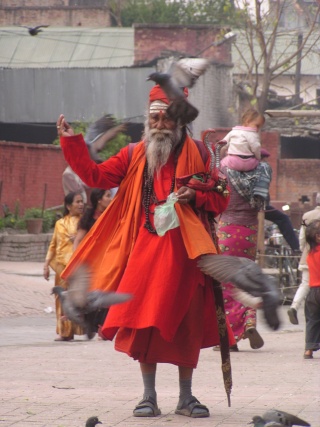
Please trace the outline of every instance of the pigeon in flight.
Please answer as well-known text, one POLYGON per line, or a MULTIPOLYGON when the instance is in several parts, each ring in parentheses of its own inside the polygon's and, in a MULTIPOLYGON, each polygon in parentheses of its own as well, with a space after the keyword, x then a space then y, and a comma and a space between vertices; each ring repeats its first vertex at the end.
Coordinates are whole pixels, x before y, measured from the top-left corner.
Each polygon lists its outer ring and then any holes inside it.
POLYGON ((226 283, 230 282, 243 291, 255 297, 261 297, 263 302, 264 316, 268 324, 273 330, 277 330, 281 324, 278 315, 278 309, 280 301, 280 293, 275 279, 271 276, 264 274, 259 266, 253 261, 247 258, 221 255, 203 255, 198 262, 199 268, 206 274, 212 277, 216 280, 220 282, 226 283))
POLYGON ((106 143, 116 137, 118 133, 126 131, 126 125, 123 123, 117 124, 116 120, 109 114, 103 116, 90 125, 87 130, 84 138, 89 150, 91 158, 97 163, 101 163, 102 161, 98 154, 104 148, 106 143))
POLYGON ((91 277, 89 270, 86 265, 82 264, 77 269, 68 279, 69 288, 66 290, 60 286, 56 286, 52 288, 52 293, 56 295, 60 298, 63 313, 66 318, 78 324, 83 328, 89 339, 92 339, 95 334, 96 328, 94 321, 96 312, 101 309, 107 308, 113 305, 125 302, 131 299, 132 295, 123 293, 109 292, 105 292, 96 290, 92 291, 88 291, 91 277))
POLYGON ((310 427, 309 423, 299 418, 294 415, 276 409, 272 409, 264 413, 262 417, 260 416, 254 416, 251 423, 256 427, 284 427, 301 426, 305 426, 310 427))
POLYGON ((39 34, 37 33, 44 31, 40 29, 42 28, 46 28, 50 26, 48 25, 40 25, 35 27, 21 26, 22 27, 27 28, 29 33, 31 36, 35 36, 39 34))
POLYGON ((90 416, 86 422, 85 427, 94 427, 98 424, 102 424, 102 422, 97 418, 99 417, 93 416, 91 418, 90 416))
POLYGON ((160 85, 170 101, 170 104, 166 112, 174 120, 180 120, 181 124, 184 125, 192 121, 197 117, 199 113, 198 109, 188 102, 183 89, 193 87, 200 76, 206 71, 210 64, 208 60, 203 58, 185 58, 173 62, 166 73, 157 72, 150 74, 147 80, 151 80, 160 85))

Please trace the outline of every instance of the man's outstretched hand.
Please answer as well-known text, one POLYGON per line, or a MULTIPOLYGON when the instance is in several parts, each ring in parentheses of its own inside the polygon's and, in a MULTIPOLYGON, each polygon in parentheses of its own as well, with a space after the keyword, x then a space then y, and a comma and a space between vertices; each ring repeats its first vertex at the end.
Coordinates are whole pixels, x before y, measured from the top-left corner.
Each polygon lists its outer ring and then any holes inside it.
POLYGON ((61 136, 65 137, 72 136, 74 135, 74 131, 73 129, 65 119, 64 115, 62 114, 58 117, 57 124, 56 123, 58 135, 60 138, 61 136))

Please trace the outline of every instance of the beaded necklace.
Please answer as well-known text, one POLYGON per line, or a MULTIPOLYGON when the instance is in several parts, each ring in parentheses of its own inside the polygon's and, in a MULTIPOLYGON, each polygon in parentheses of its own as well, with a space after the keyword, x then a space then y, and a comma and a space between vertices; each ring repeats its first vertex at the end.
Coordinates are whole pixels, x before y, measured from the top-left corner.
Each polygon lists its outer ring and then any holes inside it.
MULTIPOLYGON (((143 190, 143 195, 142 204, 144 208, 145 214, 145 218, 146 218, 144 226, 149 232, 153 234, 157 234, 156 229, 152 225, 150 221, 150 215, 155 213, 150 211, 150 204, 158 205, 165 202, 167 199, 162 200, 158 200, 153 187, 153 183, 154 181, 153 176, 148 173, 148 163, 146 162, 143 174, 144 179, 143 190)), ((176 169, 176 162, 175 166, 169 194, 173 193, 175 183, 176 169)))
MULTIPOLYGON (((153 175, 150 174, 148 170, 148 162, 146 161, 143 173, 143 190, 142 205, 144 209, 146 218, 144 226, 149 232, 153 234, 157 234, 156 230, 152 225, 150 221, 150 215, 155 213, 150 211, 150 204, 158 205, 165 202, 166 199, 162 200, 158 200, 153 187, 154 180, 153 175)), ((177 147, 174 154, 174 172, 169 193, 170 194, 174 191, 176 172, 178 158, 182 150, 183 144, 184 143, 180 143, 177 147)))

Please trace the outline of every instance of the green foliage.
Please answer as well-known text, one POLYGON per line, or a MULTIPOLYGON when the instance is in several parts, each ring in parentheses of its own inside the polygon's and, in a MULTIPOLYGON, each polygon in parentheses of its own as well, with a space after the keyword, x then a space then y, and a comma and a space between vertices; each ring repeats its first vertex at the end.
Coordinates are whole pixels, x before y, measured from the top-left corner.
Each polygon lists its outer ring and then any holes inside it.
POLYGON ((24 217, 25 219, 42 218, 44 213, 43 213, 41 208, 29 208, 25 210, 24 217))
POLYGON ((208 24, 221 26, 236 22, 237 16, 240 12, 236 10, 233 3, 229 0, 195 0, 191 1, 185 0, 127 0, 124 4, 120 12, 121 18, 121 22, 124 27, 131 27, 133 23, 150 23, 179 24, 183 25, 200 24, 208 24))
POLYGON ((113 155, 118 153, 119 152, 121 148, 125 147, 130 142, 130 138, 128 135, 121 133, 120 132, 117 136, 107 143, 104 149, 99 153, 99 157, 103 160, 107 159, 113 155))
POLYGON ((17 220, 13 217, 15 216, 8 215, 3 218, 0 218, 0 229, 7 228, 15 228, 16 222, 17 220))
POLYGON ((43 212, 41 208, 28 208, 30 209, 26 209, 23 219, 24 221, 28 219, 39 218, 43 218, 43 223, 42 232, 47 232, 53 227, 55 220, 55 213, 53 212, 44 210, 43 212))
POLYGON ((21 224, 21 219, 19 216, 20 207, 20 203, 18 199, 15 203, 15 205, 14 212, 11 212, 8 206, 5 204, 2 206, 3 210, 4 217, 0 219, 0 229, 7 228, 19 229, 22 227, 23 229, 23 224, 21 224))

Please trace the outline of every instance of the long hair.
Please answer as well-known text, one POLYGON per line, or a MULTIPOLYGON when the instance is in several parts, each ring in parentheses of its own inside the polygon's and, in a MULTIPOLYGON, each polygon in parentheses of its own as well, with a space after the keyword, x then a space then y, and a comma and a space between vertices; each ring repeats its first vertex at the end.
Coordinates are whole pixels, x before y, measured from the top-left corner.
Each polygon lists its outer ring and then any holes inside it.
POLYGON ((310 248, 310 252, 314 251, 315 249, 319 244, 317 237, 320 238, 320 220, 315 220, 310 223, 310 224, 306 226, 305 234, 306 238, 306 242, 309 244, 310 248))
POLYGON ((98 202, 98 201, 102 199, 103 196, 107 190, 103 189, 94 188, 90 194, 90 198, 91 206, 86 209, 84 213, 79 222, 78 227, 79 229, 83 229, 89 231, 90 229, 93 225, 95 221, 94 216, 94 214, 97 208, 98 202))
POLYGON ((63 217, 69 214, 69 210, 67 206, 72 204, 76 195, 81 195, 81 192, 79 191, 74 191, 76 192, 71 192, 66 195, 64 199, 64 206, 63 217))

